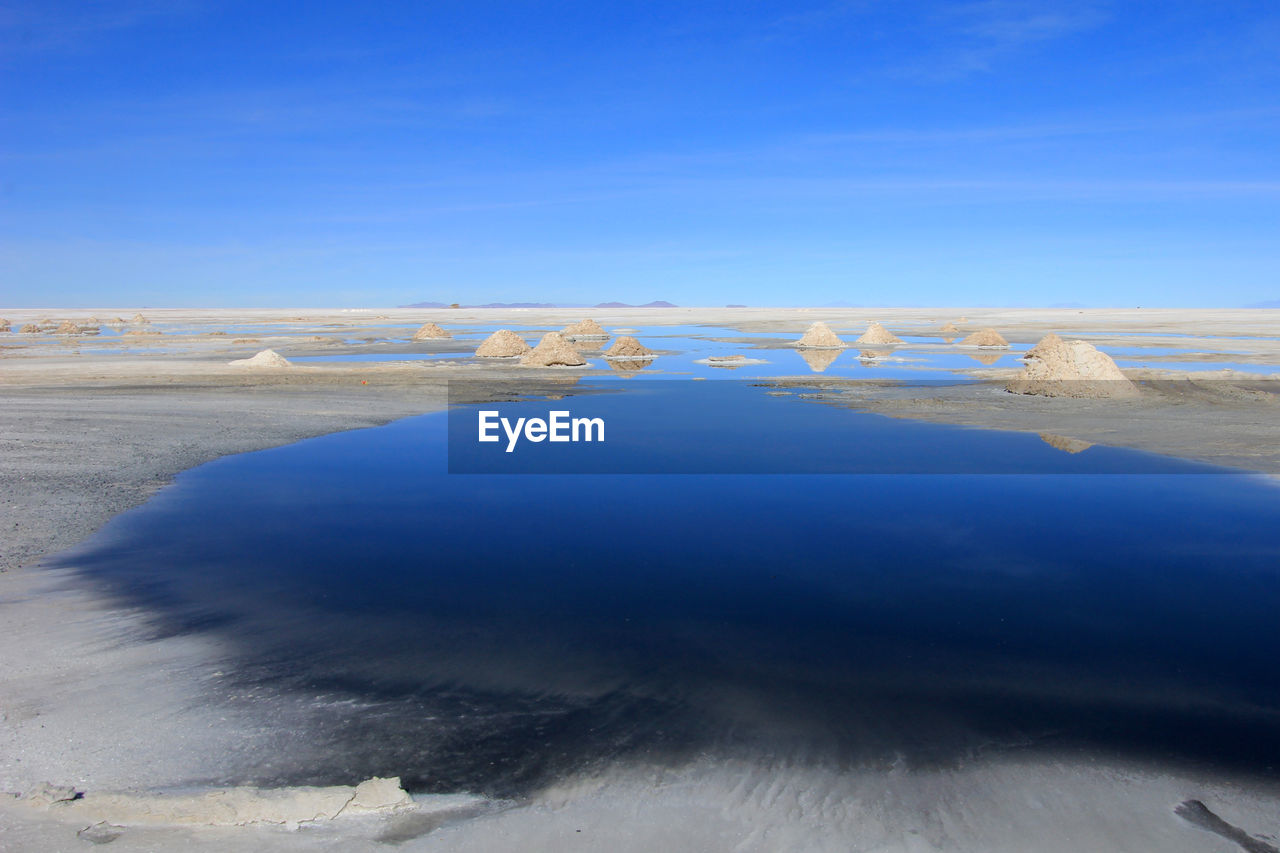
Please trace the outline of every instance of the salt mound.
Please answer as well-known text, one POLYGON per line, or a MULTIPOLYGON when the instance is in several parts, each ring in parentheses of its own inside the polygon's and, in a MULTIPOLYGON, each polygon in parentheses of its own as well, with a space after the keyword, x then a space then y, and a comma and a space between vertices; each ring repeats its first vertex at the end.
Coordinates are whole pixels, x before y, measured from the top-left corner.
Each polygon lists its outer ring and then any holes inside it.
POLYGON ((537 346, 522 356, 520 364, 526 366, 584 366, 586 362, 582 357, 559 332, 548 332, 539 342, 537 346))
POLYGON ((518 356, 530 352, 531 348, 521 337, 511 330, 501 329, 496 331, 483 341, 474 354, 478 357, 491 358, 502 358, 518 356))
POLYGON ((37 333, 41 330, 39 328, 36 324, 28 323, 23 325, 20 329, 20 333, 37 333))
POLYGON ((940 328, 940 332, 943 337, 954 337, 959 336, 960 331, 953 323, 949 322, 940 328))
POLYGON ((80 330, 78 326, 73 322, 69 320, 64 320, 56 327, 55 332, 57 334, 78 334, 80 330))
POLYGON ((985 328, 971 334, 961 340, 959 346, 994 348, 1007 348, 1010 344, 1000 333, 993 328, 985 328))
POLYGON ((903 343, 902 339, 890 332, 877 322, 874 321, 869 324, 867 332, 856 340, 856 344, 877 345, 882 345, 899 344, 903 343))
POLYGON ((0 317, 0 331, 7 332, 11 331, 11 324, 9 320, 0 317))
POLYGON ((1058 336, 1054 333, 1049 333, 1027 352, 1024 358, 1033 358, 1042 359, 1050 357, 1064 346, 1065 342, 1058 336))
POLYGON ((738 354, 728 355, 710 356, 706 358, 697 360, 693 363, 722 368, 735 369, 742 366, 752 364, 762 364, 767 362, 757 359, 749 359, 744 355, 738 354))
POLYGON ((843 348, 847 345, 822 321, 814 322, 796 344, 797 347, 808 348, 833 349, 843 348))
POLYGON ((452 338, 451 334, 446 331, 434 323, 427 323, 420 327, 413 336, 413 341, 419 341, 433 339, 452 338))
POLYGON ((560 334, 565 338, 572 340, 578 338, 609 338, 608 332, 595 321, 589 318, 565 327, 560 334))
POLYGON ((1006 389, 1014 393, 1083 398, 1125 398, 1138 396, 1139 390, 1123 373, 1109 356, 1082 340, 1065 341, 1051 332, 1025 355, 1026 367, 1006 385, 1006 389))
POLYGON ((140 313, 136 313, 131 322, 134 324, 141 325, 149 324, 150 322, 148 319, 140 313))
POLYGON ((282 368, 292 366, 288 360, 271 349, 266 349, 249 358, 230 361, 228 365, 255 368, 282 368))
POLYGON ((797 348, 797 352, 806 363, 812 372, 819 373, 825 371, 841 354, 840 350, 829 348, 820 349, 812 348, 807 349, 797 348))
POLYGON ((643 345, 635 338, 631 336, 620 336, 605 353, 605 357, 611 359, 650 359, 654 356, 654 352, 643 345))
POLYGON ((1090 442, 1050 433, 1039 433, 1040 439, 1056 449, 1072 454, 1079 453, 1093 446, 1090 442))

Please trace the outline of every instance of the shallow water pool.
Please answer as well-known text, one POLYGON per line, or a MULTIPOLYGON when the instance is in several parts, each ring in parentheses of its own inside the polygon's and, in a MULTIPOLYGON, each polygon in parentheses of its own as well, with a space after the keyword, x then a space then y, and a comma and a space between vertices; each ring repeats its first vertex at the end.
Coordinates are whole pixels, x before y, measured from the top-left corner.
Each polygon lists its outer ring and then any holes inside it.
POLYGON ((594 462, 489 463, 502 473, 449 474, 449 441, 467 441, 473 407, 223 459, 195 469, 58 561, 148 613, 157 632, 197 632, 221 639, 233 657, 228 680, 209 690, 211 703, 249 692, 268 717, 273 703, 306 699, 308 754, 247 769, 245 781, 274 784, 351 782, 373 775, 401 775, 413 790, 519 795, 586 769, 635 760, 661 765, 713 754, 828 766, 949 766, 992 751, 1121 756, 1274 775, 1280 764, 1280 625, 1280 491, 1262 479, 1103 446, 1068 454, 1037 436, 895 421, 744 383, 602 383, 556 400, 503 403, 502 411, 538 413, 550 405, 603 416, 618 438, 590 448, 594 462), (696 469, 706 473, 621 473, 696 469))

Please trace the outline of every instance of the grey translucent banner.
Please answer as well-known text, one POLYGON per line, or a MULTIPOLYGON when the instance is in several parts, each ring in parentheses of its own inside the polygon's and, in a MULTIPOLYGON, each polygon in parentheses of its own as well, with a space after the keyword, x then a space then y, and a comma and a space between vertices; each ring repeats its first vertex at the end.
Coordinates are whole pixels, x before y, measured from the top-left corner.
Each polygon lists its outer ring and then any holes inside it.
MULTIPOLYGON (((1001 383, 948 380, 919 382, 843 381, 622 380, 567 377, 521 381, 454 380, 449 383, 448 460, 450 473, 503 474, 1112 474, 1237 473, 1235 469, 1194 461, 1197 440, 1207 446, 1215 441, 1213 410, 1202 405, 1181 412, 1157 390, 1142 389, 1139 397, 1100 398, 1095 384, 1058 383, 1051 396, 1012 393, 1001 383)), ((1251 448, 1249 429, 1238 424, 1231 434, 1239 452, 1218 454, 1231 465, 1238 455, 1246 471, 1275 468, 1266 428, 1259 426, 1251 448)))

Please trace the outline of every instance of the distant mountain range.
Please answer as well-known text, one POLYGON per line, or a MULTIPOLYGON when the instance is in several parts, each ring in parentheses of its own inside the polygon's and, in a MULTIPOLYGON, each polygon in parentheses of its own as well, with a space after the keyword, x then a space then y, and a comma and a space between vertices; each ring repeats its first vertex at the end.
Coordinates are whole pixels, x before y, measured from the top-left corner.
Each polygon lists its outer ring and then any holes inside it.
POLYGON ((679 307, 674 304, 667 301, 658 300, 640 305, 632 305, 627 303, 617 302, 609 302, 599 303, 591 307, 602 308, 630 308, 634 307, 643 308, 672 308, 679 307))
MULTIPOLYGON (((605 302, 594 305, 559 303, 490 303, 474 305, 458 305, 459 308, 537 308, 541 309, 554 308, 583 308, 587 307, 604 308, 672 308, 679 307, 674 304, 666 301, 659 300, 639 305, 635 305, 619 302, 605 302)), ((432 308, 449 308, 454 306, 441 302, 420 302, 396 307, 417 309, 432 308)))
MULTIPOLYGON (((546 308, 569 307, 588 307, 584 305, 576 306, 559 305, 552 303, 490 303, 475 305, 469 304, 465 305, 459 304, 455 307, 462 308, 546 308)), ((455 305, 439 302, 422 302, 396 306, 402 308, 451 308, 455 305)))

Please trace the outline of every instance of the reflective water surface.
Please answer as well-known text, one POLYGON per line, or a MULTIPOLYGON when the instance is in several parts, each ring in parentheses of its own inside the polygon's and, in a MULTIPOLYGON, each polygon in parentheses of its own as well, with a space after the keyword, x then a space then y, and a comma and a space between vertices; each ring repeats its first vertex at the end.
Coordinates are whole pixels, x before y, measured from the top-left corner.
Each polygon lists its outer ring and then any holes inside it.
MULTIPOLYGON (((1007 454, 1030 474, 448 474, 446 468, 447 418, 435 414, 224 459, 194 470, 60 560, 150 614, 157 632, 207 632, 231 648, 236 668, 217 691, 251 693, 260 706, 301 697, 315 707, 308 722, 317 750, 305 760, 264 763, 250 782, 348 782, 376 774, 400 774, 414 790, 517 794, 584 768, 635 757, 662 763, 707 754, 774 756, 835 766, 951 764, 993 750, 1095 753, 1272 775, 1280 764, 1280 490, 1259 477, 1185 473, 1204 468, 1103 447, 1068 454, 1032 436, 899 422, 742 386, 721 391, 717 410, 759 430, 675 431, 653 434, 674 452, 746 459, 774 453, 764 434, 798 464, 861 448, 910 469, 939 454, 1007 454)), ((672 419, 697 417, 696 383, 652 383, 643 406, 672 419)))

